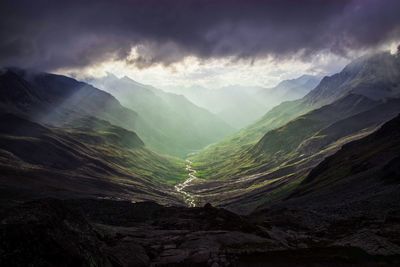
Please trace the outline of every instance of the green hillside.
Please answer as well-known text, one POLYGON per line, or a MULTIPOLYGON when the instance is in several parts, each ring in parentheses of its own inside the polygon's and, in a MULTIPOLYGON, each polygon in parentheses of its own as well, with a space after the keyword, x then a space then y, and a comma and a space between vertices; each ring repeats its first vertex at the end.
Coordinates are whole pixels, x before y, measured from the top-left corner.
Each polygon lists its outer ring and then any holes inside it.
POLYGON ((83 195, 94 197, 119 198, 135 200, 155 200, 163 202, 179 201, 179 197, 175 192, 172 186, 186 178, 184 162, 177 159, 161 156, 145 148, 142 141, 134 133, 93 117, 82 119, 68 126, 54 128, 46 127, 11 114, 2 114, 0 130, 0 163, 2 171, 2 187, 16 188, 22 193, 26 187, 30 189, 29 194, 36 195, 67 197, 83 195))

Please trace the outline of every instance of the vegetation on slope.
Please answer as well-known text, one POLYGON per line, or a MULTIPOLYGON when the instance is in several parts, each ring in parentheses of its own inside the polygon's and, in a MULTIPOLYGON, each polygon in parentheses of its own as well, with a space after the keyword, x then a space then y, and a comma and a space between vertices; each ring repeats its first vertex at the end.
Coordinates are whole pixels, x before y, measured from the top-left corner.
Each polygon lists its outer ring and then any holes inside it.
POLYGON ((213 179, 219 177, 219 172, 232 170, 231 174, 236 172, 237 162, 247 163, 250 167, 252 163, 251 159, 246 159, 246 152, 258 142, 266 132, 279 127, 283 125, 292 119, 309 110, 311 107, 303 107, 299 101, 293 101, 289 102, 285 102, 274 108, 256 123, 246 128, 218 143, 210 145, 203 150, 196 154, 192 155, 193 166, 198 170, 199 177, 206 179, 213 179))
POLYGON ((141 140, 133 133, 104 121, 92 117, 81 119, 75 123, 71 122, 72 126, 49 128, 11 114, 1 114, 2 125, 0 129, 0 164, 2 171, 2 186, 20 189, 29 188, 32 194, 54 194, 60 197, 67 195, 71 196, 76 195, 111 197, 141 200, 150 199, 165 202, 172 202, 177 201, 172 185, 185 179, 186 175, 183 161, 173 158, 161 156, 145 148, 141 140))
MULTIPOLYGON (((233 155, 227 160, 221 163, 218 170, 214 170, 215 165, 207 165, 207 167, 198 166, 199 172, 202 176, 222 179, 227 178, 232 175, 241 175, 255 172, 263 165, 268 163, 267 167, 272 168, 278 166, 283 162, 300 155, 295 153, 296 148, 305 140, 309 138, 325 127, 337 121, 371 108, 377 103, 362 96, 350 95, 330 105, 325 106, 298 117, 285 125, 269 131, 256 143, 252 144, 250 142, 245 150, 243 144, 241 147, 242 151, 233 155)), ((201 157, 195 157, 197 161, 201 157)), ((217 150, 221 147, 217 145, 217 150)))

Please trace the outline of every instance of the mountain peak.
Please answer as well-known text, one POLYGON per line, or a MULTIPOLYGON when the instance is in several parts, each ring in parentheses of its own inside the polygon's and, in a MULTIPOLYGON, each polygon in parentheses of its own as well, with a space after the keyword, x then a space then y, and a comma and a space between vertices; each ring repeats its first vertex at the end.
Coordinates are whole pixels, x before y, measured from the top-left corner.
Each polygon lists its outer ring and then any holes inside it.
POLYGON ((106 74, 107 75, 103 77, 107 79, 117 80, 119 78, 114 74, 112 73, 107 71, 106 74))
POLYGON ((396 96, 400 93, 397 85, 400 81, 400 63, 395 56, 387 52, 379 52, 381 53, 368 54, 352 61, 340 72, 331 76, 325 76, 315 89, 305 96, 304 101, 317 105, 322 105, 330 103, 342 97, 347 94, 353 93, 366 96, 372 99, 378 100, 396 96))
POLYGON ((373 64, 380 64, 387 63, 393 60, 395 58, 388 52, 379 52, 375 53, 367 54, 358 58, 354 60, 344 67, 343 71, 360 71, 363 67, 367 66, 371 66, 373 64))

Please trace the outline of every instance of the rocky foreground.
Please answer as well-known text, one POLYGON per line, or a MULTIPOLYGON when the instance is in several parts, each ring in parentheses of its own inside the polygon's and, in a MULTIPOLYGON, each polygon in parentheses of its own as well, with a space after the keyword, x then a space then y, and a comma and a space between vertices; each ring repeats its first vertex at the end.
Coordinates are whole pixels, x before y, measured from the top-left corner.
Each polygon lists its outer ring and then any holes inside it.
POLYGON ((150 202, 135 203, 106 200, 66 200, 44 199, 5 208, 0 213, 0 261, 2 266, 214 266, 400 266, 400 212, 393 211, 380 219, 363 215, 355 217, 339 217, 331 218, 321 213, 284 208, 265 210, 246 217, 237 215, 226 210, 215 208, 208 204, 200 208, 166 207, 150 202))

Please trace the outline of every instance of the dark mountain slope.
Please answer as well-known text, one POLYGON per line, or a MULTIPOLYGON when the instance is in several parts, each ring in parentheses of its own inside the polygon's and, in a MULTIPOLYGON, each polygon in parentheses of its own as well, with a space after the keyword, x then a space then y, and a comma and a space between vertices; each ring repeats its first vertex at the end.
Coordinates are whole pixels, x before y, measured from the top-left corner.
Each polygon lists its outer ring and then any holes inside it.
POLYGON ((317 151, 332 142, 339 139, 344 136, 351 135, 352 133, 361 132, 370 129, 374 129, 381 125, 384 122, 391 120, 399 114, 400 110, 400 99, 396 98, 394 99, 389 99, 380 104, 376 105, 372 108, 366 111, 344 119, 332 124, 318 132, 313 137, 303 141, 298 149, 304 153, 309 154, 317 151))
MULTIPOLYGON (((311 208, 333 210, 330 212, 345 212, 342 216, 353 216, 361 212, 369 213, 372 208, 374 214, 380 216, 390 211, 394 203, 398 201, 400 189, 400 130, 400 115, 386 123, 375 132, 360 139, 343 145, 341 149, 325 159, 316 166, 297 183, 289 189, 277 199, 271 202, 279 206, 295 207, 302 210, 311 208)), ((271 203, 264 203, 257 208, 260 209, 271 206, 271 203)), ((367 111, 364 115, 371 113, 367 111)), ((270 192, 264 190, 266 194, 270 192)))
POLYGON ((318 164, 305 178, 299 185, 294 187, 287 196, 273 203, 261 205, 256 212, 251 215, 255 221, 283 225, 291 229, 296 228, 306 232, 311 236, 327 240, 335 238, 334 244, 338 246, 359 247, 374 254, 385 253, 395 255, 400 255, 399 223, 400 211, 400 115, 385 124, 375 132, 361 139, 345 144, 341 149, 318 164))
POLYGON ((0 184, 3 198, 14 200, 19 198, 26 199, 43 196, 52 196, 61 198, 70 197, 100 197, 119 198, 137 200, 155 200, 161 203, 179 203, 179 198, 174 191, 172 185, 185 177, 183 162, 157 155, 143 147, 143 143, 134 133, 92 117, 70 122, 73 126, 61 128, 54 128, 46 127, 11 114, 2 114, 0 118, 2 123, 0 127, 0 161, 1 177, 0 184))
MULTIPOLYGON (((92 81, 97 86, 112 94, 125 106, 138 112, 140 116, 150 125, 163 134, 156 140, 148 140, 144 139, 145 143, 161 152, 184 157, 189 153, 198 150, 211 143, 218 141, 225 136, 233 131, 232 127, 228 126, 224 121, 208 111, 193 104, 183 96, 165 92, 156 88, 138 83, 131 79, 126 77, 119 79, 113 75, 109 75, 104 78, 92 81)), ((144 136, 152 135, 147 133, 139 128, 138 132, 144 136)))
MULTIPOLYGON (((322 161, 318 166, 314 168, 295 191, 291 197, 313 194, 321 194, 322 190, 326 190, 338 183, 355 183, 359 180, 368 179, 366 178, 375 180, 377 190, 379 184, 400 184, 400 116, 397 117, 386 123, 378 130, 372 134, 362 139, 346 144, 338 152, 322 161)), ((334 192, 338 194, 341 192, 334 192)))

